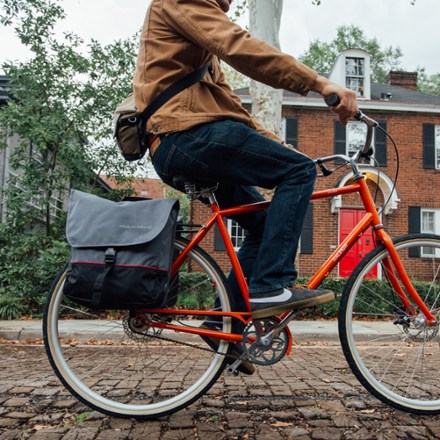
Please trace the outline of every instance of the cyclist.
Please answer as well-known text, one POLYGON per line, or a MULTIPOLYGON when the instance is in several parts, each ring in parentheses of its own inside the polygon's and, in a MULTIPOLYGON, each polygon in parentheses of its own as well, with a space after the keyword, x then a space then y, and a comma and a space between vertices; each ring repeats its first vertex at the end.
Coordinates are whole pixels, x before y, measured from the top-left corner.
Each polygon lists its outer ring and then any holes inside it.
MULTIPOLYGON (((302 153, 286 147, 283 140, 263 128, 261 124, 241 106, 240 100, 229 87, 222 72, 219 60, 223 60, 242 73, 257 81, 303 95, 312 90, 326 97, 333 93, 339 96, 340 104, 333 109, 343 125, 358 111, 355 93, 326 79, 288 55, 253 37, 226 16, 233 0, 152 0, 143 27, 134 81, 134 91, 137 108, 141 110, 159 93, 185 75, 211 61, 211 67, 204 79, 171 99, 152 116, 147 125, 150 136, 152 162, 158 174, 165 183, 173 186, 173 175, 185 175, 202 184, 218 182, 216 196, 222 208, 264 200, 254 187, 277 188, 267 212, 245 214, 234 219, 246 230, 246 237, 238 255, 248 281, 251 308, 254 319, 275 315, 285 310, 314 306, 334 299, 333 292, 294 287, 297 273, 293 264, 305 214, 314 185, 316 174, 314 162, 302 153)), ((235 308, 242 311, 241 294, 237 293, 235 308)), ((237 286, 233 273, 230 278, 231 286, 237 286)))

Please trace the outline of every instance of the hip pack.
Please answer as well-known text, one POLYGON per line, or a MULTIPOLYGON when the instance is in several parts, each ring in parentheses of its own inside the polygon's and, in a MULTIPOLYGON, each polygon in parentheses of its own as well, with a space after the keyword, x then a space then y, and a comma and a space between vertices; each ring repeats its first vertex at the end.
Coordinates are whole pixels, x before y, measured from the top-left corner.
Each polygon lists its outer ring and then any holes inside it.
POLYGON ((174 241, 179 205, 176 199, 145 200, 114 202, 72 189, 67 224, 67 238, 71 248, 71 255, 64 287, 64 294, 75 303, 98 309, 117 309, 158 308, 167 304, 174 241))

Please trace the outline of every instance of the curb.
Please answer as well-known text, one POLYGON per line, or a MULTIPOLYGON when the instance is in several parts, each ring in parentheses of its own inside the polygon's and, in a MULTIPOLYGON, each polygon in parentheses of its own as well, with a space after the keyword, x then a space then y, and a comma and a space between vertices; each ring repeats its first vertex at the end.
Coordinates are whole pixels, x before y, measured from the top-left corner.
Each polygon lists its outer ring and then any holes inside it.
MULTIPOLYGON (((338 325, 338 321, 292 321, 289 326, 294 342, 312 342, 316 341, 331 342, 339 342, 338 325)), ((33 340, 43 338, 42 331, 42 320, 18 320, 16 321, 0 321, 0 338, 7 340, 13 340, 24 341, 28 339, 33 340)), ((95 327, 96 321, 89 321, 85 320, 80 322, 71 320, 68 320, 63 322, 63 327, 60 331, 60 335, 65 338, 74 338, 81 341, 85 341, 99 337, 99 332, 95 327)), ((396 328, 391 324, 383 322, 365 322, 356 325, 357 334, 369 337, 376 335, 396 335, 396 328)), ((119 325, 112 329, 107 326, 103 326, 102 333, 102 338, 106 340, 111 340, 114 335, 120 334, 121 328, 119 325)), ((178 333, 176 337, 188 339, 191 335, 184 333, 178 333)), ((191 336, 197 338, 197 335, 191 336)))

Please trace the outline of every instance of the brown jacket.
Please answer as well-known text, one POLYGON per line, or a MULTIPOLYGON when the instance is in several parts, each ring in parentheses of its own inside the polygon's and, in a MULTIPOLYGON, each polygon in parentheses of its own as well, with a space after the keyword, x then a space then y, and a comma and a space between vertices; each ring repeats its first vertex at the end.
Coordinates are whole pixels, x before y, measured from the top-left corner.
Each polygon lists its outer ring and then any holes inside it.
POLYGON ((239 98, 235 95, 226 82, 220 67, 219 59, 223 60, 241 73, 255 80, 276 88, 280 88, 304 95, 308 93, 317 78, 316 72, 300 63, 296 59, 273 48, 264 42, 253 37, 247 32, 232 22, 220 8, 215 0, 153 0, 147 13, 142 31, 134 81, 134 92, 137 109, 143 110, 149 102, 163 90, 188 73, 196 70, 207 62, 212 61, 212 71, 206 74, 203 80, 180 93, 169 101, 150 118, 147 125, 149 131, 160 134, 187 130, 199 124, 226 119, 242 122, 271 138, 281 142, 278 137, 264 129, 242 106, 239 98))

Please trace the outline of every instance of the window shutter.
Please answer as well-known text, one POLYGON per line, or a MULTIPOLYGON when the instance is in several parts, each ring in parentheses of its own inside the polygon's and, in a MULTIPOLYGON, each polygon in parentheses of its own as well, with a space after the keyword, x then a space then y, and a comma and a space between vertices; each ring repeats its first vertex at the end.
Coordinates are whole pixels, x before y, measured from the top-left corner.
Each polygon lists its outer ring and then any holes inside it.
POLYGON ((286 116, 286 134, 285 143, 290 144, 296 148, 298 148, 298 118, 293 116, 286 116))
MULTIPOLYGON (((340 120, 335 120, 334 127, 334 135, 335 139, 334 150, 334 154, 346 154, 346 127, 342 125, 339 121, 340 120)), ((344 163, 342 160, 336 159, 334 164, 339 164, 344 163)))
POLYGON ((302 231, 301 235, 300 254, 313 254, 313 234, 314 218, 313 214, 314 208, 312 203, 310 203, 307 210, 302 231))
MULTIPOLYGON (((421 233, 421 207, 408 207, 408 229, 409 233, 421 233)), ((413 248, 409 250, 409 257, 420 257, 420 248, 413 248)))
POLYGON ((430 124, 426 123, 427 124, 423 124, 423 161, 425 169, 435 169, 435 129, 434 124, 430 124))
MULTIPOLYGON (((385 133, 380 129, 376 129, 375 134, 375 157, 378 162, 380 166, 387 166, 387 137, 385 133)), ((387 126, 386 122, 379 122, 379 126, 386 131, 387 126)))
POLYGON ((218 227, 216 224, 214 232, 214 250, 217 251, 226 251, 226 248, 223 240, 218 227))

